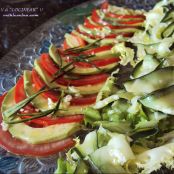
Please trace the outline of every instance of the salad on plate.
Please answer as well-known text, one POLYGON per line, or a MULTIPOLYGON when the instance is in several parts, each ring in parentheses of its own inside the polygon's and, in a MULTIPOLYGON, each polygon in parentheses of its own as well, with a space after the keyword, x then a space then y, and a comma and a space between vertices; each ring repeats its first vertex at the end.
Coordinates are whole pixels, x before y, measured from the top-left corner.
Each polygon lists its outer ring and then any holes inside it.
POLYGON ((173 171, 174 165, 174 106, 173 102, 174 92, 174 4, 172 0, 163 0, 155 5, 153 9, 147 12, 143 10, 134 10, 111 5, 107 2, 104 2, 99 9, 95 9, 91 12, 91 16, 86 17, 83 24, 81 24, 70 33, 65 34, 65 39, 60 48, 52 44, 49 48, 49 52, 41 54, 39 58, 35 59, 34 65, 31 71, 25 70, 23 74, 19 79, 14 87, 0 97, 1 112, 0 119, 1 124, 0 129, 0 146, 12 153, 19 155, 23 155, 37 157, 42 157, 52 155, 62 151, 66 152, 66 156, 58 158, 58 165, 55 173, 87 174, 88 173, 102 174, 113 173, 138 173, 147 174, 165 168, 168 172, 173 171))

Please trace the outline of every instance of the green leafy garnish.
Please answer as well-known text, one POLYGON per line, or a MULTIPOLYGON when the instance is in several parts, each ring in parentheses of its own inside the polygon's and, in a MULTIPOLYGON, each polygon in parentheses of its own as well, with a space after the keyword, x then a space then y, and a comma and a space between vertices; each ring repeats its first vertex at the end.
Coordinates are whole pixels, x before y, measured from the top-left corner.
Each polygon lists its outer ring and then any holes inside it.
POLYGON ((51 115, 55 116, 53 115, 59 110, 60 104, 62 100, 64 93, 63 91, 62 91, 59 99, 56 105, 53 109, 46 110, 46 111, 36 113, 24 114, 19 114, 12 116, 14 115, 11 115, 12 119, 5 121, 7 124, 15 124, 24 122, 31 121, 31 120, 43 117, 50 115, 51 115), (20 116, 20 117, 24 116, 28 116, 28 115, 32 116, 29 118, 17 120, 13 120, 17 117, 16 116, 18 117, 20 116))
POLYGON ((42 87, 42 89, 33 95, 27 98, 16 104, 4 112, 3 111, 3 115, 6 119, 7 118, 13 115, 14 114, 29 103, 33 100, 39 95, 44 92, 54 89, 56 88, 44 89, 42 87))

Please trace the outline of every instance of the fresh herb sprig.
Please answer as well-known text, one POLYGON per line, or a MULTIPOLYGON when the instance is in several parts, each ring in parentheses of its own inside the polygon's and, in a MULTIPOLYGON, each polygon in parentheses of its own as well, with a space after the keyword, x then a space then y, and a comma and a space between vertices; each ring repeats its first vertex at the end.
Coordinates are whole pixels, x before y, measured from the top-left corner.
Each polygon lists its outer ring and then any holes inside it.
POLYGON ((21 114, 13 115, 13 116, 10 120, 4 121, 8 124, 14 124, 26 122, 31 121, 31 120, 43 117, 50 115, 54 115, 60 108, 60 104, 64 95, 64 91, 62 91, 59 99, 57 102, 56 106, 52 109, 47 110, 42 112, 27 114, 21 114), (22 119, 16 119, 18 120, 14 119, 17 117, 28 116, 28 115, 32 117, 28 118, 22 119))
POLYGON ((89 59, 95 57, 95 55, 82 55, 84 54, 81 55, 72 57, 72 58, 74 61, 75 62, 83 62, 87 63, 91 65, 100 71, 102 71, 101 68, 100 68, 93 63, 89 61, 89 59))
POLYGON ((6 118, 8 118, 14 114, 19 110, 25 106, 33 100, 42 93, 45 92, 50 91, 48 90, 56 89, 54 88, 49 88, 51 89, 46 89, 40 90, 36 93, 29 97, 14 105, 7 110, 3 112, 3 116, 6 118))
POLYGON ((99 39, 94 42, 87 45, 83 47, 76 47, 70 48, 65 50, 64 52, 65 56, 66 54, 75 53, 83 53, 81 52, 86 51, 90 49, 98 47, 98 43, 103 39, 99 39))
MULTIPOLYGON (((31 102, 38 96, 42 93, 52 90, 56 90, 55 89, 60 91, 60 89, 58 88, 50 88, 46 85, 44 85, 38 92, 29 97, 28 97, 20 102, 14 105, 10 108, 3 112, 3 114, 4 118, 8 118, 12 116, 16 113, 22 108, 24 107, 31 102)), ((62 75, 62 71, 64 72, 65 74, 65 70, 69 67, 67 65, 64 69, 63 67, 63 70, 58 72, 57 73, 56 77, 49 83, 51 83, 55 81, 56 79, 62 75)), ((50 111, 48 110, 47 110, 48 112, 50 111)))

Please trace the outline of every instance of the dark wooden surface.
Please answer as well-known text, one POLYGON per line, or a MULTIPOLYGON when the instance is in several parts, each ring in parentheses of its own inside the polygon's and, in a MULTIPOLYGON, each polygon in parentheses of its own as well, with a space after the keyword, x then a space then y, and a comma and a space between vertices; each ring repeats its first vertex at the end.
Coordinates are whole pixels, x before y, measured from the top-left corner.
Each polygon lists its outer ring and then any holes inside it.
POLYGON ((84 2, 88 0, 0 0, 0 58, 4 55, 15 45, 32 31, 50 18, 59 13, 78 4, 79 4, 84 2), (12 13, 12 8, 38 8, 37 12, 38 16, 39 17, 8 17, 3 15, 7 12, 1 10, 3 9, 1 8, 10 10, 9 14, 10 13, 12 13))

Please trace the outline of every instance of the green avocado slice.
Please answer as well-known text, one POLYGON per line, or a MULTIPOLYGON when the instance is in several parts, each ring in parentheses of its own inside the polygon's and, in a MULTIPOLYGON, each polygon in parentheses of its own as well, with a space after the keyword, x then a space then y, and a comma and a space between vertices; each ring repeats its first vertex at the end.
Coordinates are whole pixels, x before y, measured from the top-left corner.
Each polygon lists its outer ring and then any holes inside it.
POLYGON ((107 72, 111 70, 117 66, 118 64, 118 62, 116 62, 114 63, 100 67, 100 70, 94 67, 89 68, 79 67, 77 66, 72 72, 77 74, 84 75, 88 75, 101 73, 101 71, 107 72))
MULTIPOLYGON (((19 123, 17 124, 12 124, 11 126, 10 124, 8 129, 11 134, 14 138, 17 138, 25 141, 30 144, 36 144, 47 143, 64 139, 70 136, 81 129, 81 127, 80 123, 72 123, 58 124, 49 126, 42 128, 33 128, 23 123, 19 123)), ((2 113, 6 110, 11 107, 15 104, 14 97, 14 88, 12 88, 7 94, 3 101, 1 111, 2 109, 2 113)), ((2 119, 5 120, 5 118, 2 119)))
MULTIPOLYGON (((31 72, 32 71, 29 71, 25 70, 24 73, 24 88, 27 96, 29 97, 33 95, 38 92, 33 85, 32 81, 31 72)), ((43 97, 41 96, 43 95, 40 95, 36 97, 32 102, 33 105, 40 110, 43 111, 50 109, 53 109, 54 105, 48 105, 48 99, 47 99, 43 97)))

